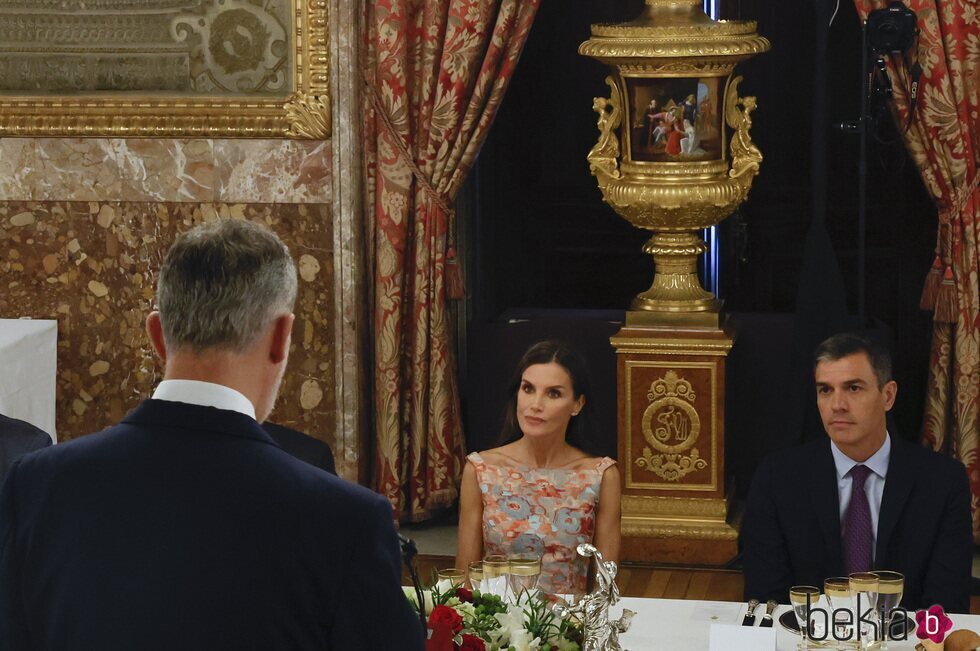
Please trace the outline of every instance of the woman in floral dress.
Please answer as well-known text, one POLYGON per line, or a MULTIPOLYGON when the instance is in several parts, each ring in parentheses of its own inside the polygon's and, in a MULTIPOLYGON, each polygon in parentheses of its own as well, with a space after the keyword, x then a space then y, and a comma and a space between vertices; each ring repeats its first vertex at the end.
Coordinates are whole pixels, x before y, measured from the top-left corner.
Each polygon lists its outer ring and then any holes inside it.
POLYGON ((560 342, 544 341, 530 348, 524 355, 513 378, 502 435, 503 446, 468 456, 462 479, 457 559, 457 567, 463 568, 489 554, 538 553, 543 558, 539 589, 552 594, 582 594, 587 590, 588 560, 576 554, 576 546, 586 541, 595 545, 607 560, 618 561, 620 544, 620 477, 614 460, 587 455, 589 427, 586 399, 590 389, 588 368, 579 354, 560 342))

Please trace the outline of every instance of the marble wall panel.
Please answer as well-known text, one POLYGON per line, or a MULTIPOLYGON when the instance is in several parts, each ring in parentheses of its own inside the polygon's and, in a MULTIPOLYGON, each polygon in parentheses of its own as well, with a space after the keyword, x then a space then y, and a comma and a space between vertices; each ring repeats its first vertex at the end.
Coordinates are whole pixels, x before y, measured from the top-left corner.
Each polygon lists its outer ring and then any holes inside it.
POLYGON ((116 200, 121 197, 120 171, 113 141, 103 139, 57 139, 7 138, 0 140, 0 199, 19 200, 51 199, 83 201, 116 200))
POLYGON ((329 141, 243 139, 161 139, 1 138, 0 143, 0 201, 131 201, 255 203, 331 203, 331 149, 329 141))
POLYGON ((300 276, 291 359, 272 420, 294 427, 333 444, 335 424, 333 258, 330 207, 323 204, 240 204, 217 202, 98 201, 0 202, 0 318, 50 318, 58 320, 57 428, 60 440, 68 440, 114 423, 151 392, 162 373, 142 326, 153 301, 156 271, 175 235, 201 221, 219 218, 244 218, 265 223, 282 236, 297 260, 300 276))
POLYGON ((223 201, 227 197, 235 197, 235 201, 257 202, 302 201, 329 201, 332 158, 330 141, 266 140, 226 140, 214 140, 215 175, 218 185, 216 195, 223 201))

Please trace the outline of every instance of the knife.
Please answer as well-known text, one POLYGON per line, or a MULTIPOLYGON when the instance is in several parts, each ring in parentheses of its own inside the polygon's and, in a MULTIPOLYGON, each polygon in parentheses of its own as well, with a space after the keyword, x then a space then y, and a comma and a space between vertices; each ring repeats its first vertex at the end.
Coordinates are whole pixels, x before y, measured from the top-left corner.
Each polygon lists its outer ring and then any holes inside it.
POLYGON ((778 604, 775 600, 768 600, 766 606, 766 612, 761 621, 759 625, 761 627, 773 627, 773 617, 772 615, 776 608, 778 604))
POLYGON ((755 618, 754 612, 760 603, 758 599, 751 599, 747 604, 747 610, 743 618, 742 626, 753 626, 755 618))

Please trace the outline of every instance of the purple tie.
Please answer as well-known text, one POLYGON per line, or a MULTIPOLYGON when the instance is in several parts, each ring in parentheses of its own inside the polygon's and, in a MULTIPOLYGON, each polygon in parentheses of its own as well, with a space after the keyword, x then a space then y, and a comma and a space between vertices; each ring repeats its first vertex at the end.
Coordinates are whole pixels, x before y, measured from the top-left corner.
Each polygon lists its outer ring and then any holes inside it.
POLYGON ((848 472, 852 478, 851 497, 844 521, 843 536, 845 561, 848 573, 867 572, 872 569, 872 548, 873 542, 871 513, 869 503, 864 488, 866 480, 871 472, 869 468, 863 465, 856 465, 848 472))

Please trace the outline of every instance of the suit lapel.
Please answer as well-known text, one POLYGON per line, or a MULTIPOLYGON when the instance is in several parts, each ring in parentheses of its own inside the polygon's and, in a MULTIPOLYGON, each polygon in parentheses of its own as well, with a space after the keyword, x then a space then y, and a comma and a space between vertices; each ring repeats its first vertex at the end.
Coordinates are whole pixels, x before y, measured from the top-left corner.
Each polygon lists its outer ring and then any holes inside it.
POLYGON ((886 553, 891 536, 897 524, 915 482, 916 477, 905 443, 892 436, 888 468, 879 515, 876 545, 875 566, 879 567, 881 563, 887 563, 886 553))
POLYGON ((843 567, 843 554, 841 546, 841 531, 836 469, 830 449, 830 439, 825 437, 817 446, 815 457, 812 463, 806 464, 809 469, 809 482, 812 504, 812 512, 816 519, 824 540, 824 547, 827 551, 828 569, 832 574, 839 573, 838 569, 843 567))

